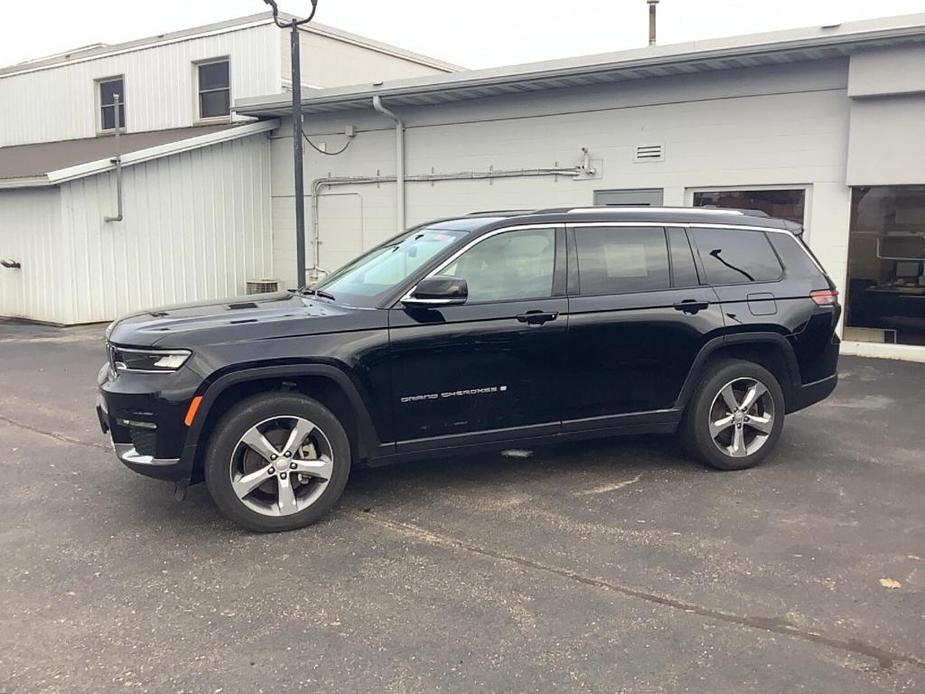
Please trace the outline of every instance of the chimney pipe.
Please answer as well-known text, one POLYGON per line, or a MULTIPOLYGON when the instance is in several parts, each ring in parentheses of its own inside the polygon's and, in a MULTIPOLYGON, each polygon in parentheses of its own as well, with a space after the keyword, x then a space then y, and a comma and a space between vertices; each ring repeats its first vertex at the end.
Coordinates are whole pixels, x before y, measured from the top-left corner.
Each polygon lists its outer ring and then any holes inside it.
POLYGON ((648 45, 652 46, 656 44, 656 7, 660 0, 646 0, 649 7, 649 30, 648 45))

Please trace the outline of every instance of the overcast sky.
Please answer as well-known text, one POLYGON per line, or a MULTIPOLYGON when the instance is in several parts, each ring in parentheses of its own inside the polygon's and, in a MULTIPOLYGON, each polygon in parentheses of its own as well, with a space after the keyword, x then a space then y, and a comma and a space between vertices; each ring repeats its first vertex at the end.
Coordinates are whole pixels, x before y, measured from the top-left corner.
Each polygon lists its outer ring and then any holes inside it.
MULTIPOLYGON (((647 10, 644 0, 348 0, 319 0, 317 21, 458 64, 476 68, 639 47, 647 40, 647 10)), ((0 67, 96 42, 116 43, 265 11, 263 0, 63 0, 1 0, 0 5, 0 67)), ((669 43, 925 11, 925 0, 890 0, 884 3, 867 0, 661 0, 659 7, 659 43, 669 43)), ((280 9, 303 16, 309 5, 308 0, 279 0, 280 9)))

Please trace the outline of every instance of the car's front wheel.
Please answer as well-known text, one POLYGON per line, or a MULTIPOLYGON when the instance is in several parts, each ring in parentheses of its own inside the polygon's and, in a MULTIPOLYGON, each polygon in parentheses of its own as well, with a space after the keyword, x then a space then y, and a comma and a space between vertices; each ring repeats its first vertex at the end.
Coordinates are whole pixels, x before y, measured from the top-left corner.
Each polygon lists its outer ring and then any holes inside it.
POLYGON ((342 493, 348 479, 351 462, 350 448, 346 432, 337 418, 319 402, 295 393, 267 393, 245 400, 228 411, 218 423, 210 440, 204 467, 206 484, 215 503, 225 515, 247 529, 258 532, 275 532, 296 529, 313 523, 328 513, 342 493))
POLYGON ((687 450, 702 461, 716 468, 726 470, 739 470, 755 466, 771 453, 781 433, 785 411, 785 404, 782 389, 772 373, 760 365, 745 360, 724 360, 715 363, 705 374, 688 405, 681 431, 682 440, 687 450))

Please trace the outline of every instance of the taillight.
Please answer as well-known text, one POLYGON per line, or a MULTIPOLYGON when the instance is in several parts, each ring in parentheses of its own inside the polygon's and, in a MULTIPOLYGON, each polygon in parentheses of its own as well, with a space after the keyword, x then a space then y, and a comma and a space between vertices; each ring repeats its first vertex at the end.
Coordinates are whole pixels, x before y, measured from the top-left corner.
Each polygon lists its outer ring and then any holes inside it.
POLYGON ((810 292, 810 298, 818 305, 823 306, 836 305, 838 302, 838 294, 837 290, 831 289, 826 289, 824 290, 815 290, 810 292))

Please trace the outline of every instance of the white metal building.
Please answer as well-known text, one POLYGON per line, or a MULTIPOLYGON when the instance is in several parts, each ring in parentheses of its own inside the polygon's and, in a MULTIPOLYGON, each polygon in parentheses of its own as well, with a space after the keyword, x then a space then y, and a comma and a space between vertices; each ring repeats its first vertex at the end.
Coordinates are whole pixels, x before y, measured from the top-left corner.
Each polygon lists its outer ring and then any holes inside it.
MULTIPOLYGON (((340 147, 348 125, 358 133, 342 156, 322 158, 310 151, 306 155, 306 207, 315 211, 308 246, 317 265, 327 272, 406 225, 476 210, 614 204, 716 205, 757 208, 805 222, 807 239, 847 297, 846 351, 925 360, 925 14, 644 49, 557 61, 323 90, 304 97, 303 110, 312 140, 340 147)), ((284 122, 272 138, 273 272, 292 286, 295 280, 290 133, 284 122)), ((282 97, 239 100, 239 112, 266 118, 287 115, 290 104, 282 97)))
POLYGON ((49 171, 29 172, 17 179, 29 185, 16 189, 0 190, 0 257, 18 261, 20 268, 0 268, 0 315, 25 317, 48 322, 70 324, 103 321, 139 308, 242 293, 246 280, 270 275, 272 266, 269 139, 274 120, 201 130, 179 129, 124 136, 124 220, 106 223, 103 217, 116 215, 115 174, 108 156, 70 165, 62 156, 70 152, 60 143, 23 146, 17 150, 47 149, 30 157, 27 150, 17 161, 24 165, 35 159, 61 158, 49 171))
MULTIPOLYGON (((290 37, 265 14, 112 46, 99 45, 0 69, 0 262, 0 315, 66 324, 107 321, 124 312, 158 305, 244 293, 245 281, 273 275, 269 132, 277 123, 235 115, 233 101, 254 95, 281 94, 289 89, 290 37), (124 219, 104 221, 116 213, 117 197, 114 160, 120 152, 124 169, 124 219), (119 151, 115 140, 116 93, 121 101, 119 151)), ((303 89, 311 90, 363 80, 382 80, 448 73, 454 66, 312 22, 301 29, 303 89)))

